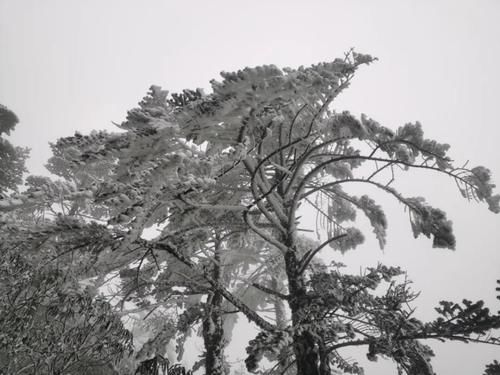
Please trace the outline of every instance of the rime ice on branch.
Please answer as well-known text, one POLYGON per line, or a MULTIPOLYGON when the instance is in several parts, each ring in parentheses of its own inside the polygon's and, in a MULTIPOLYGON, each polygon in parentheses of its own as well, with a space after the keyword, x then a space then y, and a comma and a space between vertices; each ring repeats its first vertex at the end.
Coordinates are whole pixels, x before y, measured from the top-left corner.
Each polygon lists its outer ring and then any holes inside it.
POLYGON ((489 171, 484 167, 456 167, 447 153, 450 146, 425 138, 419 122, 392 130, 365 116, 357 118, 348 112, 336 112, 332 106, 335 98, 348 86, 358 67, 372 63, 375 58, 350 51, 340 60, 294 69, 263 66, 222 74, 222 81, 212 81, 212 93, 206 94, 196 89, 170 95, 155 85, 121 125, 121 133, 98 132, 61 139, 52 145, 54 154, 48 168, 58 176, 74 181, 79 193, 63 195, 62 200, 78 202, 79 212, 104 221, 115 242, 99 255, 99 262, 120 271, 125 301, 132 300, 149 314, 159 310, 166 314, 175 305, 185 309, 173 324, 169 319, 165 326, 178 328, 167 335, 160 334, 154 354, 170 340, 177 339, 180 353, 188 328, 201 321, 205 348, 202 364, 211 375, 225 373, 224 349, 237 312, 242 313, 262 331, 248 345, 247 369, 258 370, 259 360, 266 356, 277 364, 268 374, 326 375, 334 372, 362 374, 360 365, 343 359, 342 348, 364 345, 370 361, 382 356, 394 359, 400 371, 410 374, 434 374, 430 362, 433 351, 421 341, 431 339, 499 344, 488 332, 500 327, 500 319, 479 302, 464 301, 460 304, 442 301, 436 321, 423 322, 414 317, 410 304, 416 297, 400 269, 381 265, 356 276, 343 273, 339 264, 324 265, 317 255, 327 247, 344 252, 362 243, 365 237, 354 225, 358 212, 366 216, 381 247, 385 246, 388 221, 382 207, 370 195, 354 196, 348 189, 355 184, 381 190, 405 206, 414 235, 430 237, 434 247, 453 249, 456 245, 451 222, 443 211, 428 204, 423 197, 405 197, 392 186, 393 181, 416 169, 448 176, 466 199, 485 202, 490 210, 498 214, 500 197, 494 193, 489 171), (318 214, 317 241, 302 236, 299 213, 300 205, 311 205, 318 214), (272 308, 273 320, 258 310, 266 307, 272 308), (155 236, 145 236, 145 230, 153 227, 158 230, 155 236), (287 317, 286 304, 292 317, 287 317))

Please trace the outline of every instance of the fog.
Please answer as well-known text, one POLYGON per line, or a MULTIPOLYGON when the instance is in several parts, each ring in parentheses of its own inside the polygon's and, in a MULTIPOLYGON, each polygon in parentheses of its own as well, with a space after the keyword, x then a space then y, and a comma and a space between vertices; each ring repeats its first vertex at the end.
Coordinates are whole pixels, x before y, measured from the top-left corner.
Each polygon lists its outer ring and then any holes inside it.
MULTIPOLYGON (((360 70, 350 86, 334 104, 334 109, 366 114, 393 129, 407 122, 421 121, 427 137, 452 145, 451 154, 458 164, 485 165, 491 169, 494 179, 500 183, 500 126, 498 119, 500 77, 498 65, 500 58, 500 2, 492 0, 468 1, 320 1, 143 1, 0 0, 0 102, 18 114, 20 123, 10 138, 12 142, 32 149, 28 166, 32 174, 47 174, 43 166, 50 154, 48 143, 78 131, 86 133, 93 129, 114 129, 112 122, 121 122, 153 83, 172 91, 199 87, 208 88, 210 78, 218 78, 218 72, 265 64, 296 67, 335 59, 353 47, 359 52, 372 54, 380 60, 360 70)), ((456 251, 433 249, 430 240, 413 238, 407 218, 401 207, 389 199, 382 199, 389 222, 388 243, 383 253, 368 232, 364 246, 343 255, 325 251, 325 259, 334 259, 347 264, 353 269, 382 262, 407 269, 415 290, 422 292, 417 302, 419 318, 433 318, 433 307, 441 300, 484 299, 493 311, 500 309, 500 303, 495 298, 495 280, 500 278, 500 217, 490 213, 484 206, 463 199, 452 180, 425 173, 398 176, 397 186, 404 194, 425 196, 430 203, 445 210, 453 221, 457 239, 456 251)), ((435 350, 434 368, 438 374, 481 374, 485 363, 500 357, 498 348, 474 345, 429 343, 435 350)), ((253 333, 251 325, 243 323, 229 351, 233 358, 243 358, 245 342, 253 333)), ((396 372, 391 364, 369 363, 366 374, 383 375, 396 372)))

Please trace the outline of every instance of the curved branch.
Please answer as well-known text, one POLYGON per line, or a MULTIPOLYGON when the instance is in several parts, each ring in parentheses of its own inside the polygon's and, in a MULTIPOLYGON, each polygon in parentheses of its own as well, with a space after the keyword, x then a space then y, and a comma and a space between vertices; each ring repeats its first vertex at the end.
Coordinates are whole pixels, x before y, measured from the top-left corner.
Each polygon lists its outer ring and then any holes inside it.
POLYGON ((285 196, 288 194, 301 168, 304 164, 309 156, 310 156, 316 151, 322 148, 342 140, 346 139, 346 137, 339 137, 334 139, 326 141, 320 144, 313 147, 300 156, 299 160, 294 167, 295 169, 285 190, 285 196))
POLYGON ((306 103, 302 105, 302 106, 296 113, 290 125, 288 137, 289 144, 290 143, 292 142, 292 135, 293 129, 300 114, 308 105, 307 103, 306 103))
POLYGON ((412 147, 418 149, 421 153, 425 153, 430 155, 436 159, 439 159, 446 162, 452 161, 448 158, 440 156, 435 153, 428 150, 422 148, 414 143, 410 141, 399 139, 395 139, 393 140, 385 141, 381 143, 377 144, 377 145, 372 151, 370 155, 371 156, 373 156, 381 147, 394 143, 404 144, 412 147))
POLYGON ((342 235, 335 236, 325 241, 321 244, 316 249, 308 251, 300 261, 298 273, 298 275, 301 275, 305 270, 316 254, 320 251, 326 246, 332 242, 338 240, 347 236, 347 234, 340 234, 342 235))
MULTIPOLYGON (((398 336, 400 337, 392 337, 392 341, 397 341, 416 340, 420 339, 424 340, 431 339, 444 340, 442 339, 454 340, 479 343, 500 346, 500 342, 494 342, 486 340, 476 339, 464 336, 454 335, 449 335, 431 334, 419 333, 421 334, 398 336)), ((343 347, 354 346, 358 346, 367 345, 377 339, 375 337, 371 339, 366 339, 349 341, 341 343, 332 346, 327 350, 330 352, 338 349, 343 347)))
MULTIPOLYGON (((350 160, 367 160, 402 165, 413 168, 432 170, 432 171, 439 172, 452 177, 475 189, 475 186, 465 179, 449 171, 426 165, 417 165, 398 160, 389 159, 358 155, 351 155, 347 156, 343 156, 331 159, 320 164, 313 168, 301 181, 295 193, 292 204, 295 207, 301 199, 317 191, 324 189, 325 187, 333 185, 337 182, 355 181, 360 182, 374 183, 373 181, 365 179, 354 179, 338 181, 320 186, 313 189, 304 194, 303 193, 306 187, 306 184, 319 173, 328 165, 339 161, 350 160)), ((376 183, 374 184, 381 185, 376 183)))
POLYGON ((252 230, 253 231, 267 242, 273 245, 278 248, 281 252, 285 253, 288 249, 286 246, 277 240, 270 236, 265 232, 258 228, 252 220, 249 215, 249 211, 246 211, 243 216, 245 222, 252 230))
POLYGON ((271 223, 279 230, 283 233, 286 233, 286 230, 276 218, 274 218, 264 205, 262 201, 265 199, 278 214, 280 209, 272 200, 267 197, 274 192, 274 187, 269 188, 266 186, 262 186, 264 181, 256 181, 257 177, 257 169, 252 167, 250 160, 244 160, 244 164, 247 169, 252 175, 251 184, 251 188, 252 194, 254 198, 254 202, 250 205, 246 207, 247 212, 252 206, 257 205, 259 209, 264 215, 268 220, 271 223), (263 194, 259 198, 256 184, 263 194), (263 191, 267 189, 267 191, 263 191))

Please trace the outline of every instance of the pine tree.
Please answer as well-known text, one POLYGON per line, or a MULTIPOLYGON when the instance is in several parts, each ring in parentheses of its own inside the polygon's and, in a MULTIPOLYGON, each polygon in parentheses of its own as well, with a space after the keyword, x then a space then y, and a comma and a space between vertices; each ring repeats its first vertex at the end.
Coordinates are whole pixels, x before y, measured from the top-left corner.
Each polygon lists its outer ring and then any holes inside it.
MULTIPOLYGON (((132 337, 107 300, 100 296, 92 285, 86 286, 80 281, 94 275, 95 256, 113 241, 104 228, 96 223, 85 223, 75 218, 61 214, 51 215, 47 207, 33 204, 34 200, 40 198, 40 190, 35 178, 27 178, 27 188, 23 197, 32 195, 30 204, 0 215, 0 292, 0 361, 1 373, 10 374, 85 374, 90 371, 96 374, 116 374, 113 366, 132 350, 132 337)), ((57 184, 48 185, 45 179, 44 187, 58 188, 57 184)), ((42 203, 48 204, 47 194, 42 203)), ((56 209, 53 199, 51 209, 56 209)), ((9 201, 16 203, 17 198, 9 201)))
MULTIPOLYGON (((173 95, 154 86, 138 107, 130 112, 119 133, 98 132, 61 139, 53 146, 55 156, 50 163, 75 175, 91 170, 102 171, 98 178, 85 178, 79 195, 92 206, 100 209, 99 217, 107 220, 106 228, 114 240, 112 246, 99 254, 100 261, 136 275, 134 288, 145 296, 157 287, 152 276, 176 265, 187 276, 183 282, 202 286, 210 297, 206 299, 206 333, 220 332, 219 315, 222 298, 257 325, 261 331, 248 345, 247 369, 254 371, 263 355, 277 358, 280 372, 296 369, 297 374, 363 373, 361 367, 342 358, 340 349, 351 346, 365 346, 370 361, 382 356, 394 359, 401 373, 430 375, 434 374, 429 360, 433 353, 421 340, 431 339, 498 344, 499 340, 487 334, 500 327, 500 317, 490 313, 481 301, 441 302, 436 320, 425 323, 415 318, 409 305, 416 298, 399 268, 380 265, 359 275, 345 274, 339 264, 325 265, 318 261, 318 255, 326 246, 344 252, 364 242, 364 235, 353 224, 359 211, 367 217, 382 248, 386 241, 387 218, 381 206, 369 195, 355 196, 347 189, 353 185, 373 187, 392 196, 407 210, 414 235, 430 237, 434 247, 454 249, 455 241, 451 222, 443 211, 428 205, 423 197, 405 197, 391 185, 402 173, 418 169, 447 176, 454 181, 465 198, 486 203, 492 212, 499 213, 500 196, 494 195, 489 170, 484 167, 455 167, 447 153, 450 146, 425 138, 420 123, 406 124, 393 131, 366 116, 356 117, 347 112, 335 112, 332 107, 333 100, 348 86, 357 69, 374 61, 372 57, 350 51, 343 59, 295 69, 265 66, 222 74, 222 82, 212 81, 212 94, 189 90, 173 95), (255 287, 276 301, 277 312, 285 302, 291 312, 291 321, 274 324, 265 319, 227 283, 221 283, 220 262, 218 250, 207 256, 198 255, 228 232, 229 236, 221 249, 238 249, 242 257, 251 257, 245 246, 228 245, 239 237, 254 242, 257 236, 277 257, 264 284, 255 283, 255 287), (309 205, 317 211, 319 240, 315 241, 300 235, 300 205, 309 205), (146 234, 148 228, 157 228, 158 234, 151 236, 146 234), (283 275, 284 280, 271 278, 277 274, 283 275), (272 273, 275 265, 281 272, 272 273)), ((207 347, 221 347, 220 335, 207 336, 207 347)), ((182 285, 181 294, 192 289, 191 285, 182 285)), ((269 257, 260 257, 256 261, 270 263, 269 257)))
MULTIPOLYGON (((88 195, 78 189, 79 181, 70 179, 56 180, 41 176, 28 176, 21 193, 17 186, 22 180, 27 150, 13 147, 6 141, 7 147, 1 151, 11 152, 12 158, 3 160, 1 173, 8 177, 2 187, 5 193, 0 204, 0 294, 0 374, 66 374, 116 374, 115 365, 132 350, 132 337, 109 302, 98 293, 97 286, 84 281, 99 275, 107 269, 98 270, 97 256, 112 246, 114 239, 104 226, 97 222, 96 210, 89 210, 88 195), (91 215, 92 221, 85 220, 91 215)), ((2 106, 1 129, 7 131, 13 128, 18 118, 2 106)))
MULTIPOLYGON (((276 351, 276 345, 292 344, 298 374, 328 374, 331 365, 348 372, 359 371, 335 356, 335 349, 351 345, 368 345, 369 357, 374 359, 379 354, 391 357, 408 373, 433 373, 427 360, 432 352, 416 340, 434 337, 475 341, 483 341, 479 338, 470 338, 471 334, 485 335, 486 328, 498 328, 498 316, 491 316, 481 303, 463 302, 463 306, 444 302, 438 312, 445 317, 408 331, 399 344, 392 344, 402 327, 382 328, 397 316, 402 326, 414 322, 411 314, 400 306, 412 298, 404 284, 389 288, 387 298, 393 305, 370 296, 367 290, 400 274, 398 270, 382 268, 369 271, 358 283, 356 296, 364 297, 359 310, 353 309, 357 303, 352 296, 344 306, 340 297, 324 300, 324 296, 313 293, 313 281, 321 275, 307 275, 307 269, 317 253, 327 246, 346 251, 361 243, 364 236, 355 228, 344 227, 342 222, 354 218, 357 209, 367 215, 382 248, 385 243, 386 218, 380 206, 368 196, 354 197, 342 188, 354 183, 374 186, 391 195, 406 207, 415 236, 423 235, 432 238, 434 247, 454 248, 455 242, 451 225, 444 212, 428 205, 422 197, 404 197, 390 185, 398 169, 405 170, 422 169, 449 176, 455 181, 464 197, 486 202, 491 211, 498 213, 500 196, 491 194, 493 187, 488 170, 483 167, 455 168, 446 153, 449 146, 424 138, 420 123, 407 124, 393 131, 364 116, 358 120, 347 112, 335 113, 329 107, 334 98, 347 86, 358 66, 374 61, 370 56, 353 53, 346 55, 345 59, 306 68, 280 70, 269 66, 223 74, 223 82, 212 82, 213 93, 180 108, 177 114, 181 127, 191 130, 193 142, 221 151, 227 147, 239 156, 234 165, 246 175, 251 195, 242 215, 249 228, 282 253, 288 284, 287 301, 292 314, 292 324, 289 332, 274 329, 263 331, 250 347, 249 368, 254 369, 255 354, 267 349, 276 351), (328 236, 323 242, 301 254, 298 244, 298 209, 301 203, 312 204, 325 221, 328 236), (377 326, 376 333, 362 340, 356 340, 349 328, 354 320, 376 302, 379 309, 394 313, 367 318, 363 323, 377 326), (328 320, 318 322, 317 316, 345 308, 346 320, 339 322, 328 320), (315 204, 315 199, 326 202, 325 208, 315 204), (362 169, 367 177, 356 175, 356 169, 362 169), (346 333, 346 341, 340 341, 339 333, 346 333), (458 318, 461 324, 444 324, 458 318), (330 324, 335 328, 330 336, 330 324)), ((353 281, 347 276, 336 280, 347 290, 353 281)), ((319 290, 332 290, 330 281, 319 290)))
MULTIPOLYGON (((226 312, 235 309, 223 303, 222 294, 240 302, 240 306, 247 306, 226 289, 241 269, 245 269, 259 260, 255 245, 246 246, 244 257, 235 247, 241 247, 243 242, 250 243, 244 222, 237 208, 235 213, 227 203, 239 204, 244 197, 244 193, 235 193, 239 188, 233 185, 231 189, 211 188, 214 181, 207 173, 212 169, 211 150, 189 145, 189 136, 182 135, 171 115, 177 106, 173 103, 181 96, 175 96, 170 102, 166 102, 166 93, 154 87, 150 94, 140 103, 140 107, 129 112, 126 122, 119 126, 126 132, 114 134, 95 132, 88 136, 77 135, 59 141, 52 146, 54 155, 49 162, 49 169, 61 177, 79 180, 79 186, 88 186, 80 194, 95 197, 88 200, 94 217, 106 218, 120 240, 115 243, 112 253, 101 254, 100 262, 109 265, 108 270, 119 269, 122 282, 123 301, 130 300, 142 308, 165 312, 179 304, 185 309, 176 323, 178 346, 181 356, 183 339, 193 325, 202 321, 206 349, 204 359, 208 374, 225 373, 223 347, 227 344, 236 315, 226 312), (182 195, 189 189, 192 196, 201 184, 203 191, 197 199, 198 205, 195 210, 185 207, 190 205, 182 195), (160 230, 154 241, 146 241, 142 236, 145 230, 156 225, 160 230), (225 203, 220 205, 204 206, 200 198, 225 203), (155 298, 156 303, 150 307, 150 298, 155 298), (158 117, 148 125, 152 114, 158 117), (201 302, 197 296, 205 296, 206 302, 201 302), (96 171, 109 172, 100 174, 96 171)), ((164 349, 165 344, 176 335, 169 330, 169 338, 159 333, 143 352, 150 356, 164 349)), ((232 158, 222 155, 220 160, 229 170, 232 166, 232 158)), ((254 312, 252 308, 246 308, 247 313, 257 318, 264 325, 269 325, 254 312)), ((260 304, 248 301, 254 308, 260 304)), ((247 300, 248 292, 241 299, 247 300)))
POLYGON ((0 104, 0 196, 8 190, 16 190, 18 186, 22 181, 23 173, 26 172, 25 163, 29 153, 29 150, 25 148, 13 146, 8 140, 2 137, 3 134, 9 135, 19 121, 16 115, 6 107, 0 104))

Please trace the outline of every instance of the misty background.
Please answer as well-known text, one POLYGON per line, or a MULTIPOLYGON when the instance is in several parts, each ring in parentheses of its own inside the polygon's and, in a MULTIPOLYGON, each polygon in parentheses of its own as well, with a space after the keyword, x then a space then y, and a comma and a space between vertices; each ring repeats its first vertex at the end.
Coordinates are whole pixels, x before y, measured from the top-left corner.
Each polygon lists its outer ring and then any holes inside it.
MULTIPOLYGON (((350 49, 378 57, 379 61, 358 71, 351 85, 332 105, 337 111, 348 110, 357 115, 364 113, 386 126, 395 128, 408 122, 420 121, 427 137, 452 145, 450 153, 459 166, 469 160, 469 166, 486 165, 492 172, 494 181, 500 184, 500 125, 498 116, 500 79, 500 0, 415 1, 405 0, 384 1, 260 0, 247 1, 95 0, 0 0, 0 102, 18 114, 20 123, 9 138, 14 144, 31 148, 31 157, 27 164, 31 174, 48 174, 43 165, 50 155, 49 142, 78 131, 87 133, 94 129, 114 130, 113 122, 119 123, 146 93, 150 85, 155 84, 174 92, 187 88, 209 88, 209 79, 218 78, 219 72, 266 64, 294 67, 332 60, 350 49)), ((354 270, 381 262, 406 269, 416 291, 422 291, 416 302, 418 317, 432 319, 433 309, 440 300, 483 299, 492 310, 500 310, 500 303, 495 297, 495 280, 500 278, 500 216, 495 216, 482 205, 464 200, 452 180, 427 173, 400 173, 395 186, 407 196, 425 196, 429 203, 446 211, 453 221, 457 240, 456 251, 433 249, 429 239, 413 239, 407 215, 397 203, 387 198, 376 197, 385 208, 389 223, 388 242, 383 253, 369 232, 365 244, 344 255, 325 249, 325 257, 346 263, 354 270)), ((438 374, 481 374, 485 363, 500 358, 499 347, 458 343, 444 344, 428 342, 435 350, 434 368, 438 374)), ((243 322, 238 327, 228 353, 233 360, 245 357, 244 347, 255 332, 250 324, 243 322)), ((366 375, 396 374, 394 366, 389 363, 367 363, 366 375)))

